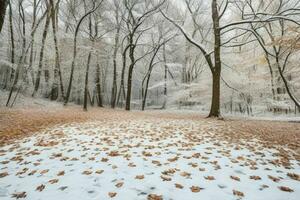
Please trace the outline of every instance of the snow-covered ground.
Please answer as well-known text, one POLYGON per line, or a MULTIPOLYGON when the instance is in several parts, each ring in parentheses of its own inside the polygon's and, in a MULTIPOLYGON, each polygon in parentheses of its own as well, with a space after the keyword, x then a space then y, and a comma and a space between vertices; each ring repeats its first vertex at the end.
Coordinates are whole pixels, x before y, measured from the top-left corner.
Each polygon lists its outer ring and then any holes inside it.
POLYGON ((163 199, 172 200, 193 200, 199 199, 212 200, 221 199, 225 200, 238 199, 261 200, 294 200, 299 199, 300 193, 299 175, 300 171, 300 162, 292 157, 283 161, 278 151, 273 148, 266 148, 257 140, 235 142, 223 139, 218 133, 219 127, 212 122, 201 122, 185 120, 154 119, 130 119, 117 121, 108 120, 89 122, 81 124, 75 123, 52 127, 14 144, 0 148, 0 200, 20 198, 31 200, 52 200, 56 199, 73 200, 115 199, 126 200, 142 199, 157 200, 163 199))

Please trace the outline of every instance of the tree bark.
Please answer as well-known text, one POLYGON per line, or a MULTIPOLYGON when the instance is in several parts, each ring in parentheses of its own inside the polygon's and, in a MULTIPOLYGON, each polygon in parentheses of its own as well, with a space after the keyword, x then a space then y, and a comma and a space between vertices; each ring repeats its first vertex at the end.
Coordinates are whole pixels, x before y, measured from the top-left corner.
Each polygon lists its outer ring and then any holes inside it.
POLYGON ((219 17, 218 9, 217 0, 213 0, 212 3, 212 17, 213 21, 214 39, 214 67, 212 71, 213 84, 212 91, 212 99, 210 112, 209 117, 220 117, 220 86, 221 66, 221 38, 219 22, 220 18, 219 17))
POLYGON ((133 44, 133 39, 134 38, 130 37, 130 46, 129 51, 130 49, 129 55, 131 63, 130 64, 128 72, 127 89, 125 110, 129 111, 131 108, 131 101, 132 85, 132 79, 133 71, 135 63, 135 55, 134 57, 135 44, 133 44))
POLYGON ((115 36, 115 41, 113 57, 113 83, 111 99, 111 107, 114 108, 115 108, 117 97, 117 59, 116 61, 117 57, 118 47, 119 43, 120 27, 118 27, 117 30, 117 32, 115 36))
POLYGON ((0 33, 1 33, 3 26, 5 18, 6 10, 8 4, 8 0, 0 0, 0 33))
POLYGON ((100 67, 99 62, 96 66, 96 82, 97 98, 98 96, 97 101, 98 107, 103 107, 102 101, 101 88, 101 84, 100 80, 101 81, 100 79, 101 75, 100 71, 100 67))
POLYGON ((92 54, 90 50, 88 57, 86 71, 85 82, 84 97, 84 105, 83 107, 84 111, 87 111, 87 107, 88 95, 89 91, 88 93, 88 85, 89 69, 90 65, 91 55, 92 54))
MULTIPOLYGON (((42 39, 42 43, 40 53, 38 69, 37 75, 35 83, 34 91, 32 95, 33 96, 35 95, 39 88, 40 84, 41 75, 42 71, 44 56, 44 52, 45 44, 48 32, 48 30, 50 22, 50 15, 48 12, 46 19, 46 21, 43 33, 42 39)), ((50 10, 49 11, 50 13, 50 10)))
POLYGON ((51 7, 51 18, 53 34, 53 38, 55 47, 55 62, 54 77, 54 81, 52 87, 51 96, 51 100, 57 100, 59 93, 59 86, 60 84, 61 95, 64 100, 64 90, 62 78, 60 63, 60 58, 58 46, 57 33, 57 28, 56 15, 57 9, 55 9, 53 0, 50 0, 51 7))

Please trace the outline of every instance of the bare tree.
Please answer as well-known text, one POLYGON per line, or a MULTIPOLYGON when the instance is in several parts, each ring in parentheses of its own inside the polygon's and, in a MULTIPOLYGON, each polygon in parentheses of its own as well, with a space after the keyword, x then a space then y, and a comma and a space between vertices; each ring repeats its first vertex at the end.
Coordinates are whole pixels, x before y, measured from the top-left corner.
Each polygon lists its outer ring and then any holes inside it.
POLYGON ((80 26, 86 17, 87 17, 91 14, 95 12, 100 6, 102 4, 103 0, 102 0, 97 4, 97 6, 95 1, 93 1, 93 6, 91 10, 87 12, 82 16, 77 24, 76 29, 74 34, 73 47, 74 45, 73 52, 73 57, 71 66, 71 70, 70 75, 69 82, 65 99, 64 104, 65 106, 68 102, 70 97, 72 85, 74 71, 75 67, 75 63, 77 54, 77 37, 79 32, 80 26))
POLYGON ((139 6, 140 6, 139 1, 132 1, 126 0, 124 1, 127 13, 126 25, 128 30, 128 39, 129 53, 130 63, 128 71, 127 87, 126 102, 125 108, 126 110, 130 110, 131 104, 132 82, 132 78, 134 67, 136 63, 135 52, 137 45, 137 43, 142 34, 145 30, 139 30, 139 29, 148 17, 157 11, 165 2, 165 0, 164 0, 160 2, 156 5, 150 7, 150 9, 146 4, 146 7, 144 11, 137 16, 134 12, 134 9, 139 6))

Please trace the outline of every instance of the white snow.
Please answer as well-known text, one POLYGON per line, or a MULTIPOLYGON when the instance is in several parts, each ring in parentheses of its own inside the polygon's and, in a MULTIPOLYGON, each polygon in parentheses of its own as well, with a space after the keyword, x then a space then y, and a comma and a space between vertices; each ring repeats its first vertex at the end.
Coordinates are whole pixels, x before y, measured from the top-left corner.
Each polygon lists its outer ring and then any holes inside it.
POLYGON ((146 199, 149 194, 162 195, 162 199, 187 200, 199 199, 212 200, 218 199, 277 200, 297 200, 300 194, 300 183, 288 177, 286 173, 293 173, 300 174, 299 161, 292 160, 289 169, 282 166, 275 166, 269 162, 278 159, 277 150, 264 148, 258 141, 242 141, 238 144, 217 138, 216 133, 219 127, 209 122, 200 122, 181 120, 155 120, 142 119, 138 120, 128 120, 91 122, 82 124, 68 124, 47 129, 15 144, 0 148, 0 173, 8 172, 7 176, 0 178, 0 200, 14 199, 11 195, 17 192, 26 192, 26 200, 50 200, 59 199, 70 200, 79 199, 83 200, 110 199, 108 192, 116 192, 116 196, 111 199, 131 200, 146 199), (278 186, 285 186, 291 188, 295 192, 285 192, 280 190, 278 186), (233 189, 244 193, 244 197, 233 196, 233 189), (193 186, 204 188, 197 192, 193 192, 189 188, 193 186), (253 180, 248 177, 253 175, 260 176, 262 180, 253 180), (271 181, 268 175, 280 178, 278 182, 271 181), (54 146, 40 146, 36 143, 46 144, 57 142, 54 146), (42 184, 46 187, 40 192, 35 189, 42 184), (23 174, 15 175, 25 168, 29 169, 23 174), (58 183, 52 184, 48 182, 53 179, 58 179, 58 183), (181 189, 175 187, 175 183, 180 184, 185 188, 181 189), (206 176, 213 176, 216 180, 206 180, 206 176), (145 179, 136 179, 136 175, 143 175, 145 179), (239 177, 241 181, 233 180, 230 176, 239 177), (163 181, 161 176, 172 179, 169 181, 163 181), (66 172, 63 176, 57 176, 60 171, 66 172), (116 187, 116 183, 123 183, 122 187, 116 187), (46 174, 41 174, 42 170, 49 170, 46 174), (37 170, 33 175, 29 175, 33 170, 37 170), (170 171, 166 174, 161 174, 166 170, 170 171), (105 170, 101 174, 99 170, 105 170), (267 184, 268 188, 262 186, 267 184), (83 174, 84 170, 88 175, 83 174))

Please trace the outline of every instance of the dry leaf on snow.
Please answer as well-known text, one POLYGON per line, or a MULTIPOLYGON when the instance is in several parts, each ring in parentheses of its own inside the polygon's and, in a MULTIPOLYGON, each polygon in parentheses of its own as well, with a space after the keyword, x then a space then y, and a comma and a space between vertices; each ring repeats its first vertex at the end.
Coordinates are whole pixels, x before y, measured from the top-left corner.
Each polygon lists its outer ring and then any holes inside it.
POLYGON ((278 188, 283 191, 286 192, 294 192, 294 190, 288 187, 284 186, 279 186, 278 188))
POLYGON ((45 185, 42 184, 35 189, 40 192, 44 190, 45 189, 45 185))
POLYGON ((141 179, 139 180, 144 179, 144 175, 136 175, 135 179, 141 179))
POLYGON ((150 194, 149 196, 148 194, 147 200, 163 200, 162 195, 150 194))
POLYGON ((27 196, 26 192, 18 192, 13 194, 12 193, 12 197, 17 199, 24 198, 27 196))
POLYGON ((181 185, 182 184, 176 183, 175 182, 175 187, 179 189, 183 189, 185 187, 181 185))
POLYGON ((110 198, 112 198, 116 196, 118 194, 115 192, 109 192, 108 194, 110 198))
POLYGON ((201 192, 200 191, 200 190, 204 189, 197 186, 193 186, 189 188, 191 189, 190 190, 195 193, 201 192))
POLYGON ((234 190, 233 191, 233 195, 241 197, 244 197, 244 193, 240 191, 234 190))
POLYGON ((125 182, 120 182, 115 185, 118 189, 119 188, 122 187, 124 183, 125 182))

